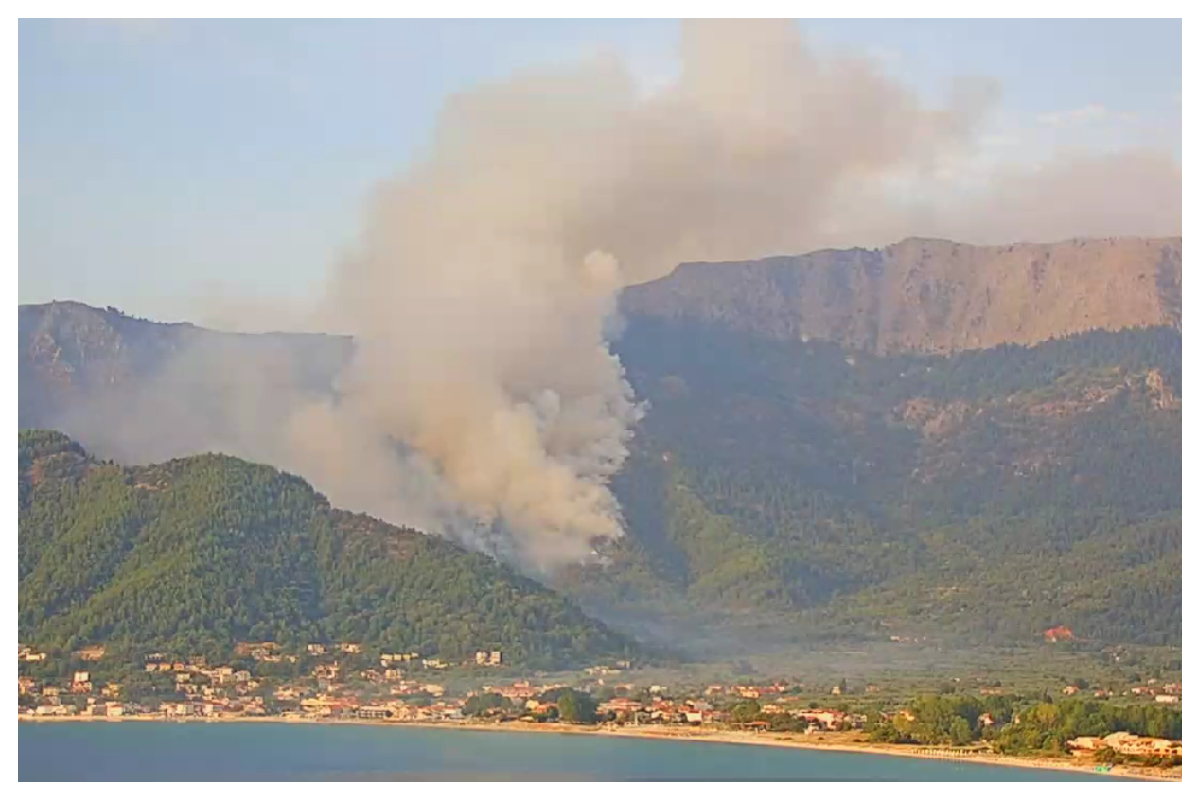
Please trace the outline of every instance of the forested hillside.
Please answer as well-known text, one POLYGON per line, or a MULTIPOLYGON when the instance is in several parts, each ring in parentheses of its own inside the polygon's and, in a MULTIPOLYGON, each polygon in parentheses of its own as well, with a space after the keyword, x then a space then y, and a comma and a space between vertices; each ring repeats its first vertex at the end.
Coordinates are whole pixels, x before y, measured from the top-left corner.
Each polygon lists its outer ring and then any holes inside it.
MULTIPOLYGON (((1081 639, 1177 645, 1181 631, 1182 345, 1177 312, 1163 325, 1082 332, 1025 345, 1009 343, 936 355, 859 346, 849 330, 829 329, 827 338, 773 335, 727 319, 720 292, 710 297, 714 314, 626 311, 624 332, 614 345, 648 413, 634 433, 631 458, 614 481, 629 533, 602 549, 608 566, 567 570, 550 581, 602 618, 684 645, 701 634, 732 644, 722 625, 767 622, 797 638, 938 636, 961 642, 1032 643, 1049 627, 1067 624, 1081 639)), ((280 414, 273 397, 332 395, 352 342, 335 336, 229 336, 184 326, 163 326, 72 303, 21 308, 21 424, 71 428, 73 411, 87 418, 88 444, 109 455, 126 445, 184 455, 187 441, 236 441, 263 434, 280 414), (179 434, 149 441, 138 419, 166 410, 179 434), (171 404, 144 392, 134 414, 123 406, 126 388, 149 377, 171 404), (105 424, 104 407, 122 407, 122 425, 105 424), (171 356, 180 338, 192 340, 183 358, 171 356)), ((1111 259, 1132 246, 1129 262, 1097 262, 1120 281, 1137 281, 1145 258, 1163 267, 1147 273, 1165 310, 1177 293, 1171 242, 1101 248, 1111 259)), ((114 527, 130 513, 148 525, 158 506, 141 515, 143 491, 114 490, 114 527)), ((38 622, 63 633, 90 615, 64 596, 53 601, 71 623, 38 622)), ((1079 254, 1072 251, 1046 265, 1079 276, 1079 254)), ((304 536, 342 530, 323 513, 304 536)), ((50 602, 26 591, 22 560, 22 615, 40 613, 25 601, 50 602)), ((320 619, 360 626, 361 619, 332 617, 336 604, 323 606, 320 619)), ((84 547, 61 529, 55 547, 84 547)), ((90 586, 99 580, 73 568, 66 573, 90 586)), ((105 487, 105 468, 98 469, 86 486, 105 487)), ((279 574, 310 567, 281 560, 279 574)), ((119 536, 104 547, 123 553, 119 536)))
POLYGON ((1047 628, 1065 623, 1081 637, 1112 641, 1178 644, 1181 627, 1181 344, 1179 332, 1168 328, 1086 333, 1032 347, 1009 346, 951 356, 874 356, 819 342, 771 342, 707 326, 634 317, 619 348, 639 395, 653 404, 635 440, 636 455, 616 483, 632 533, 608 553, 616 567, 573 573, 569 583, 598 607, 710 608, 730 615, 800 612, 816 629, 873 636, 929 634, 972 641, 1033 642, 1047 628))
POLYGON ((485 556, 467 552, 449 542, 333 508, 303 480, 267 467, 220 455, 201 455, 149 466, 128 467, 95 461, 76 443, 58 432, 33 430, 19 435, 19 638, 46 648, 73 648, 96 641, 146 650, 227 655, 237 640, 271 640, 301 650, 308 641, 354 641, 372 647, 452 659, 471 658, 476 650, 501 650, 507 663, 533 667, 573 664, 604 656, 628 656, 633 645, 549 590, 485 556))

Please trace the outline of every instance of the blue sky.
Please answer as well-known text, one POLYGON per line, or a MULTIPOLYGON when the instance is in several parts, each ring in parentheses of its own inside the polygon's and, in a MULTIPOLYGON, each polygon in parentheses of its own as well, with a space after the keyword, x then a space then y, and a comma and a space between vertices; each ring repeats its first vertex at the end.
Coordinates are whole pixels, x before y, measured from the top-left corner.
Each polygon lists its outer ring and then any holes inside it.
MULTIPOLYGON (((19 298, 22 303, 71 298, 160 318, 177 317, 182 299, 212 289, 265 297, 303 297, 318 291, 329 264, 354 241, 362 206, 373 187, 419 155, 446 95, 527 67, 570 60, 605 47, 618 49, 648 86, 670 78, 678 23, 666 21, 113 22, 21 21, 19 31, 19 298)), ((981 21, 816 20, 799 22, 817 48, 865 54, 935 103, 960 76, 996 78, 1003 93, 981 141, 989 159, 1034 162, 1063 147, 1099 150, 1151 146, 1181 157, 1182 30, 1180 21, 981 21)))

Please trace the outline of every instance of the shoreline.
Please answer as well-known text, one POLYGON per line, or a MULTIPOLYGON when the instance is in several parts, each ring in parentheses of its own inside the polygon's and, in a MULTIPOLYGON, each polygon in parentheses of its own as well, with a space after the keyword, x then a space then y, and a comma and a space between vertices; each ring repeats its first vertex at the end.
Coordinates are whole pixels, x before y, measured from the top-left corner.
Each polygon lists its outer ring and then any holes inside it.
MULTIPOLYGON (((545 734, 605 736, 691 742, 760 746, 938 760, 947 760, 996 766, 1099 774, 1093 766, 1043 757, 1004 756, 990 753, 971 756, 944 755, 918 751, 917 747, 850 740, 842 741, 816 741, 792 735, 766 732, 758 733, 718 730, 682 729, 678 732, 645 728, 609 728, 593 725, 551 725, 519 722, 497 723, 442 721, 405 722, 367 719, 326 719, 301 717, 169 718, 158 715, 135 715, 119 717, 34 717, 18 715, 18 722, 47 723, 90 722, 97 723, 141 722, 218 724, 236 722, 334 725, 362 725, 412 727, 429 729, 462 730, 496 733, 510 731, 545 734)), ((1174 773, 1152 768, 1117 765, 1104 775, 1154 781, 1182 781, 1182 771, 1174 773)))

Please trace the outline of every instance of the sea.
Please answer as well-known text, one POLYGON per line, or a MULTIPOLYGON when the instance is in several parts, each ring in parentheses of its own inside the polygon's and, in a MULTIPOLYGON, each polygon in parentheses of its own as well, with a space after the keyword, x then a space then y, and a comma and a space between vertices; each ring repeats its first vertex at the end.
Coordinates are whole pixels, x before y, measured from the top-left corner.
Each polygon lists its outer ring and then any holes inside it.
POLYGON ((1073 781, 1120 780, 1106 775, 890 756, 711 742, 686 742, 587 735, 476 731, 395 725, 165 722, 113 722, 18 723, 19 781, 931 781, 1073 781))

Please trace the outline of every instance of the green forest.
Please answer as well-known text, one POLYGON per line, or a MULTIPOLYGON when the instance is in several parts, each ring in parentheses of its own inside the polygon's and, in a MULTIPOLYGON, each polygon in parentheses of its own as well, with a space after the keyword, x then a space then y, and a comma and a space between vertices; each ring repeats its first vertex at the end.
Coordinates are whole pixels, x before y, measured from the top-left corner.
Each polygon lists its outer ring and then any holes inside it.
POLYGON ((470 553, 447 541, 333 508, 301 478, 219 454, 196 456, 151 466, 129 467, 94 461, 77 443, 54 431, 30 430, 19 433, 19 633, 21 641, 63 651, 101 642, 132 651, 160 650, 228 658, 236 641, 274 641, 295 652, 309 642, 361 642, 364 647, 457 659, 471 659, 477 650, 502 650, 506 663, 529 667, 577 665, 603 656, 629 657, 633 643, 585 615, 570 602, 482 554, 470 553))
POLYGON ((826 342, 772 342, 705 326, 633 317, 618 347, 633 385, 652 408, 636 433, 631 460, 615 482, 631 532, 607 553, 617 568, 577 571, 562 583, 598 608, 708 611, 734 619, 752 612, 777 614, 812 632, 875 637, 922 634, 969 642, 1032 643, 1048 628, 1067 624, 1081 640, 1178 645, 1181 633, 1181 338, 1178 330, 1165 328, 1095 331, 1029 347, 1009 346, 945 356, 863 354, 826 342))
MULTIPOLYGON (((748 646, 729 626, 773 624, 765 642, 935 637, 956 644, 1020 645, 1039 642, 1045 629, 1065 624, 1083 647, 1109 642, 1177 647, 1181 641, 1182 337, 1175 326, 1088 332, 1028 346, 1010 345, 943 355, 866 353, 829 341, 766 340, 718 326, 630 314, 614 347, 647 414, 635 430, 628 460, 612 482, 626 521, 626 536, 597 546, 605 565, 572 567, 542 578, 585 610, 650 639, 689 646, 704 636, 732 651, 748 646)), ((144 608, 127 629, 185 636, 145 621, 159 605, 188 610, 181 620, 227 620, 211 636, 305 626, 431 648, 486 647, 476 613, 438 618, 441 609, 484 600, 494 609, 496 643, 518 640, 528 656, 610 649, 609 633, 523 577, 441 542, 331 510, 301 481, 269 471, 259 484, 213 489, 227 476, 262 469, 210 455, 137 470, 93 463, 83 476, 33 491, 32 468, 21 462, 21 627, 64 639, 117 625, 116 609, 144 608), (209 579, 231 594, 186 598, 180 592, 209 579), (270 604, 236 596, 248 584, 273 594, 270 604), (88 508, 86 525, 67 524, 76 502, 88 508), (552 640, 528 636, 529 624, 558 632, 552 640), (418 557, 433 563, 428 571, 402 568, 418 557), (400 599, 401 610, 381 616, 374 609, 400 599), (251 566, 239 560, 243 550, 263 556, 251 566), (259 524, 272 533, 264 540, 250 533, 259 524), (238 497, 214 506, 209 500, 233 492, 238 497), (185 548, 167 545, 186 530, 185 548)), ((21 416, 42 424, 53 406, 87 401, 99 388, 154 375, 186 339, 205 338, 212 358, 250 358, 261 349, 284 352, 312 392, 330 391, 353 343, 333 336, 240 337, 137 320, 76 304, 22 308, 21 416)))

